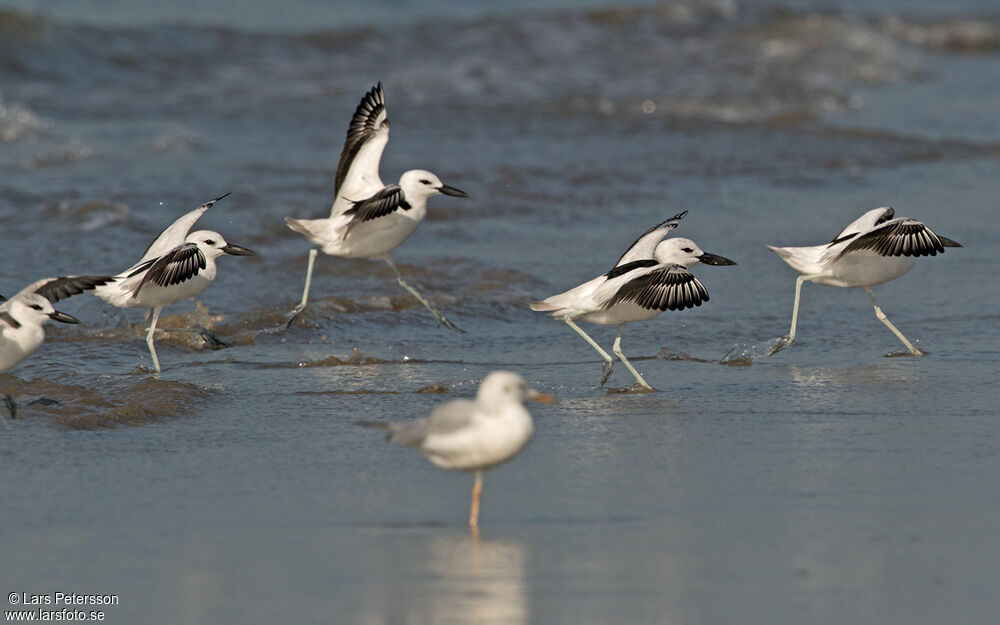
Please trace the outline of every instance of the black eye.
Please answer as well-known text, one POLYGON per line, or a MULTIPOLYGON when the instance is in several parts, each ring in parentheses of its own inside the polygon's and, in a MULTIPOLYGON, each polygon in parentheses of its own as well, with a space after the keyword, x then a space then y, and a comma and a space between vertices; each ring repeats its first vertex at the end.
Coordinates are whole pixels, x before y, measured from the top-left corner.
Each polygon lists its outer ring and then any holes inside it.
POLYGON ((215 243, 215 241, 211 239, 207 239, 206 241, 205 239, 205 243, 209 245, 214 245, 215 243))
POLYGON ((31 308, 35 310, 40 311, 43 309, 41 305, 39 305, 35 304, 37 305, 32 305, 31 308))
POLYGON ((682 251, 686 253, 692 253, 693 251, 693 249, 689 248, 682 248, 682 251))
POLYGON ((430 185, 432 184, 429 180, 423 179, 419 181, 425 185, 430 185))

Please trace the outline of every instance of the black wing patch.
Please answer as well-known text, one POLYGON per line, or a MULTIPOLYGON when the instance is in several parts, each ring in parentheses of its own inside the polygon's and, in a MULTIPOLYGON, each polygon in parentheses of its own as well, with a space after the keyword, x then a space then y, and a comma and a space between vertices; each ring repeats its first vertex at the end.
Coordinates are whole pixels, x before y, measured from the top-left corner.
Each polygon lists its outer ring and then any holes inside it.
POLYGON ((609 279, 617 277, 638 268, 648 267, 658 265, 658 261, 651 259, 647 259, 630 262, 614 268, 604 275, 609 279))
POLYGON ((402 189, 397 185, 389 185, 370 197, 353 203, 352 207, 346 210, 344 214, 353 216, 347 231, 357 224, 388 215, 398 210, 408 210, 412 207, 406 200, 402 189))
POLYGON ((16 329, 20 328, 22 324, 15 320, 8 312, 4 311, 0 313, 0 323, 4 323, 10 326, 11 328, 16 329))
POLYGON ((681 310, 698 306, 709 300, 709 294, 697 278, 681 265, 671 264, 638 277, 624 284, 603 308, 607 309, 619 303, 632 302, 648 310, 681 310))
POLYGON ((893 223, 889 223, 870 232, 859 236, 844 248, 839 257, 854 251, 871 251, 882 256, 890 257, 905 256, 919 257, 924 256, 935 256, 938 252, 944 253, 944 246, 940 238, 922 223, 916 220, 904 219, 893 223))
POLYGON ((206 267, 206 259, 196 243, 186 243, 155 260, 142 280, 135 290, 133 297, 137 294, 142 287, 149 283, 164 287, 182 283, 197 275, 200 271, 206 267))
MULTIPOLYGON (((344 146, 339 160, 335 178, 334 194, 338 192, 346 176, 355 157, 364 143, 373 136, 378 129, 376 125, 379 116, 385 111, 384 96, 381 81, 376 86, 371 88, 361 100, 353 116, 348 129, 344 146)), ((388 124, 387 117, 383 123, 388 124)))
POLYGON ((81 293, 110 282, 114 279, 109 276, 67 276, 52 279, 35 289, 34 293, 43 296, 52 303, 81 293))

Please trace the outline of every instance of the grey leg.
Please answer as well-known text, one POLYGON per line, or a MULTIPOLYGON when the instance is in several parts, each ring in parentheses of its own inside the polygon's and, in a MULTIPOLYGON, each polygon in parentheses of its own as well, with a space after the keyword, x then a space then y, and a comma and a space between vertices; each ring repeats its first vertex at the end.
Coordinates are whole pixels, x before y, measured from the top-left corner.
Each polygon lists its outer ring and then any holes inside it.
POLYGON ((871 288, 865 287, 872 301, 877 318, 885 325, 900 339, 913 356, 923 356, 922 352, 913 346, 911 342, 890 322, 880 308, 871 288))
POLYGON ((448 329, 463 333, 466 332, 457 327, 432 306, 426 299, 422 297, 418 291, 404 281, 398 269, 391 259, 388 254, 382 257, 388 265, 392 268, 396 275, 399 285, 408 291, 438 319, 439 324, 444 324, 448 329))
POLYGON ((630 371, 636 379, 640 385, 649 390, 655 390, 644 379, 625 356, 621 349, 620 345, 624 324, 619 325, 618 333, 613 348, 614 352, 630 371))
POLYGON ((149 349, 153 362, 154 368, 156 373, 160 373, 161 369, 156 352, 154 342, 154 335, 155 329, 159 316, 163 309, 161 306, 156 308, 152 309, 152 315, 146 338, 147 345, 149 349))
POLYGON ((306 307, 308 300, 308 296, 311 284, 313 270, 315 260, 318 254, 317 248, 312 248, 309 253, 309 257, 305 284, 301 301, 288 315, 288 320, 286 323, 286 328, 290 326, 306 307))
POLYGON ((604 385, 612 373, 614 362, 612 357, 584 331, 574 323, 573 319, 580 314, 571 314, 563 319, 569 326, 589 343, 601 356, 604 360, 600 385, 604 385))
POLYGON ((793 314, 789 334, 784 339, 784 341, 773 348, 769 355, 771 356, 788 347, 794 340, 796 332, 797 321, 800 299, 801 290, 803 283, 821 277, 817 273, 810 275, 802 275, 797 278, 793 310, 793 314))

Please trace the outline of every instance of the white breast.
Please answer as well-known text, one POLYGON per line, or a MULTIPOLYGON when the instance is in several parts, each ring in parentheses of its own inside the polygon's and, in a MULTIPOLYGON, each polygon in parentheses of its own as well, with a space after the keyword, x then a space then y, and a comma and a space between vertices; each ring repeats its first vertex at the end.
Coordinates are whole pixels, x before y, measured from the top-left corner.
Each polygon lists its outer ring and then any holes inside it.
POLYGON ((415 230, 426 214, 425 207, 414 207, 408 210, 399 210, 389 215, 354 225, 339 246, 336 255, 352 258, 370 258, 384 255, 402 244, 415 230))
POLYGON ((827 276, 814 281, 828 286, 851 287, 875 286, 897 278, 903 275, 913 268, 916 263, 916 257, 887 257, 868 251, 849 252, 834 262, 826 271, 827 276))
POLYGON ((591 323, 605 325, 618 325, 650 319, 659 315, 662 311, 654 309, 650 310, 642 307, 632 302, 623 302, 613 306, 606 310, 602 311, 598 311, 581 316, 580 319, 591 323))
POLYGON ((37 349, 44 339, 44 331, 41 326, 23 325, 17 329, 6 327, 0 333, 0 371, 12 368, 37 349))
POLYGON ((432 434, 424 442, 420 449, 428 459, 438 466, 449 469, 466 471, 485 470, 506 462, 517 455, 525 446, 533 434, 533 425, 530 415, 522 405, 508 407, 501 416, 486 416, 478 413, 470 425, 450 433, 438 435, 432 434))
POLYGON ((215 279, 217 270, 214 259, 209 259, 206 268, 200 271, 198 275, 182 283, 166 287, 162 287, 154 284, 147 284, 140 289, 138 297, 129 300, 129 306, 149 308, 166 306, 175 302, 191 298, 199 295, 207 289, 215 279))

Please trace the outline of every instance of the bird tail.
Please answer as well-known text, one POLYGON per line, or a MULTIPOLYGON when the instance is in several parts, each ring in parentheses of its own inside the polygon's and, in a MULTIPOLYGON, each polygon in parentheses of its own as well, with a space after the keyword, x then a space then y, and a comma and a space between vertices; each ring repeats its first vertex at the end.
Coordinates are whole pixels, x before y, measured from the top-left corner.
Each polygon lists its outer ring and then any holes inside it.
POLYGON ((820 272, 819 262, 823 256, 824 252, 828 251, 826 245, 806 247, 780 247, 769 245, 765 245, 768 249, 777 254, 790 266, 797 271, 804 274, 811 274, 820 272))
POLYGON ((379 421, 360 420, 355 422, 355 425, 365 428, 383 430, 387 431, 386 440, 406 446, 415 447, 420 445, 425 439, 427 435, 427 428, 426 419, 417 419, 407 423, 394 423, 379 421))
POLYGON ((530 302, 530 307, 533 311, 544 312, 552 311, 557 309, 560 307, 550 303, 546 300, 530 302))
POLYGON ((557 302, 550 301, 559 296, 553 296, 553 298, 530 303, 531 310, 539 312, 547 312, 552 318, 561 318, 571 314, 574 310, 557 302))
POLYGON ((284 219, 288 227, 292 230, 308 237, 312 234, 307 224, 307 220, 302 220, 290 217, 285 217, 284 219))
POLYGON ((312 243, 318 246, 328 253, 335 253, 338 249, 345 231, 344 227, 350 219, 322 219, 310 220, 285 217, 285 222, 290 229, 301 234, 312 243))

